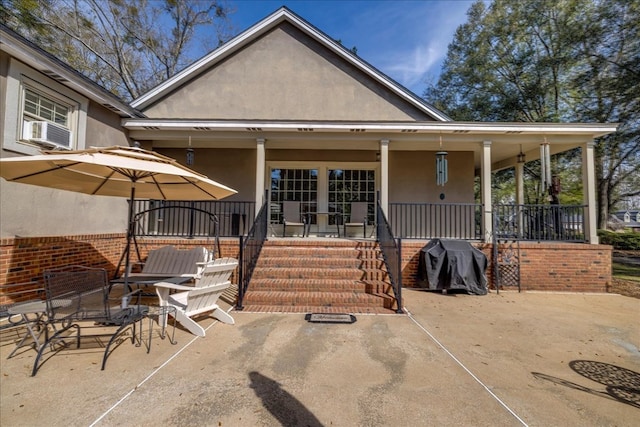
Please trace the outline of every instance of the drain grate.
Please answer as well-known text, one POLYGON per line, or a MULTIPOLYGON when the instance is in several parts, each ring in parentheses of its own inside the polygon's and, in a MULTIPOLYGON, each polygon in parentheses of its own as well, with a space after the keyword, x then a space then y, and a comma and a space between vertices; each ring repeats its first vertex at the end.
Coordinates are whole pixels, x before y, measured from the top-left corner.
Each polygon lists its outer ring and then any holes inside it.
POLYGON ((312 323, 345 323, 350 324, 356 322, 356 317, 351 314, 320 313, 310 313, 305 315, 305 320, 312 323))

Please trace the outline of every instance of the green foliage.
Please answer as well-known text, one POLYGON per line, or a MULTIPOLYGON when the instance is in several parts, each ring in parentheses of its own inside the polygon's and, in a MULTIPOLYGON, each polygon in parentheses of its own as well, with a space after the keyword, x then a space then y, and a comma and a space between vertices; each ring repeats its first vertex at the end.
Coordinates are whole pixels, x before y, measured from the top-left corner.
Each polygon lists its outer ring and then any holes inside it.
POLYGON ((127 100, 134 99, 180 71, 196 59, 190 56, 197 44, 213 49, 228 39, 227 7, 219 0, 99 0, 3 0, 0 7, 0 16, 9 27, 41 46, 77 70, 115 94, 127 100), (202 28, 209 28, 208 32, 196 32, 202 28), (211 39, 218 44, 207 46, 211 39))
POLYGON ((623 264, 614 262, 612 264, 612 270, 613 276, 617 278, 640 283, 640 266, 623 264))
POLYGON ((598 235, 601 243, 604 244, 611 245, 618 250, 627 250, 640 251, 640 233, 630 232, 619 233, 606 230, 598 230, 598 235))
MULTIPOLYGON (((490 3, 479 0, 468 11, 467 22, 458 28, 448 50, 439 81, 426 90, 424 98, 456 120, 555 122, 599 122, 620 123, 617 133, 596 139, 596 169, 599 224, 604 227, 608 213, 624 201, 640 195, 640 2, 624 0, 494 0, 490 3)), ((582 204, 579 150, 553 157, 554 173, 561 175, 562 186, 561 203, 582 204)), ((539 194, 526 187, 527 199, 540 198, 539 194)), ((529 173, 535 170, 535 162, 527 163, 529 173)), ((526 178, 525 183, 536 182, 526 178)))

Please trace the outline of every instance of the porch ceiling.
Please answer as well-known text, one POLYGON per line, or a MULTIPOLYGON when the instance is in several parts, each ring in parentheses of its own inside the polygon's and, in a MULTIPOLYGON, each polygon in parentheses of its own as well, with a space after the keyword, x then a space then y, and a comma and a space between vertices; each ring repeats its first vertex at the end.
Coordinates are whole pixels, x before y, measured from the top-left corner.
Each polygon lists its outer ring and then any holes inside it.
POLYGON ((479 166, 483 140, 492 142, 492 163, 494 169, 504 168, 514 164, 520 149, 526 154, 527 161, 539 158, 539 146, 546 140, 550 145, 552 153, 567 151, 599 137, 615 132, 617 124, 607 124, 509 123, 453 122, 324 122, 270 121, 225 121, 142 119, 124 119, 123 126, 129 130, 131 139, 143 141, 153 141, 153 147, 164 148, 186 148, 190 137, 193 148, 219 148, 254 149, 256 140, 264 138, 268 149, 379 150, 380 140, 389 139, 389 151, 434 151, 440 149, 440 138, 442 138, 442 148, 447 151, 471 151, 475 153, 476 166, 479 166))

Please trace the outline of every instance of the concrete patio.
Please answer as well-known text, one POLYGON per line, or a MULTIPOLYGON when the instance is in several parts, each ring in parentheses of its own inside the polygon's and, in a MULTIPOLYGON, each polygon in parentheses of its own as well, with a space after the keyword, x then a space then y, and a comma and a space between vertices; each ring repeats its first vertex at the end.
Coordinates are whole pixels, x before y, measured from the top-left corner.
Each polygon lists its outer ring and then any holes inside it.
POLYGON ((206 338, 197 338, 178 328, 176 346, 154 335, 151 352, 125 342, 112 353, 105 371, 100 371, 102 348, 63 351, 46 361, 36 377, 29 377, 36 351, 26 349, 7 361, 15 336, 3 332, 0 350, 1 371, 0 420, 1 426, 116 426, 174 425, 179 426, 368 426, 404 425, 543 426, 633 426, 640 418, 640 300, 611 294, 493 293, 486 296, 449 295, 406 289, 404 293, 407 315, 359 315, 354 324, 322 324, 305 322, 303 315, 232 312, 237 325, 225 325, 206 317, 200 323, 208 329, 206 338))

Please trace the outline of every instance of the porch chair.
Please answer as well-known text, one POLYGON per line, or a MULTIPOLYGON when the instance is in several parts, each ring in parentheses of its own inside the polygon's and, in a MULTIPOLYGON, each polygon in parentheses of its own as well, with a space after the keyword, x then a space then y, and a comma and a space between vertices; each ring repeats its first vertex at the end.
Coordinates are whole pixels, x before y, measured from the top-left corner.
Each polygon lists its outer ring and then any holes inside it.
POLYGON ((347 237, 347 227, 363 227, 363 238, 366 238, 366 230, 368 223, 368 202, 352 202, 350 207, 349 222, 345 221, 344 226, 344 236, 347 237))
POLYGON ((283 237, 286 237, 286 232, 287 226, 295 226, 302 227, 302 237, 305 237, 307 229, 307 221, 305 217, 300 210, 301 206, 301 202, 291 201, 283 201, 283 237))
MULTIPOLYGON (((238 265, 238 261, 233 258, 218 258, 205 266, 201 276, 196 279, 195 286, 188 286, 165 282, 160 282, 155 285, 161 306, 173 306, 176 310, 176 320, 193 334, 201 337, 205 337, 205 329, 191 318, 203 313, 212 311, 212 316, 224 323, 231 324, 235 323, 233 318, 218 306, 217 301, 224 291, 231 285, 229 278, 238 265), (170 294, 171 290, 180 292, 170 294)), ((167 319, 166 314, 162 320, 162 326, 166 326, 167 319)))

